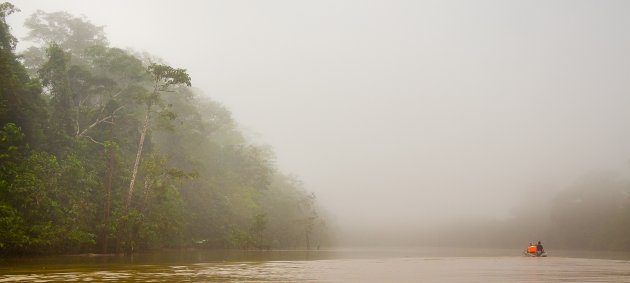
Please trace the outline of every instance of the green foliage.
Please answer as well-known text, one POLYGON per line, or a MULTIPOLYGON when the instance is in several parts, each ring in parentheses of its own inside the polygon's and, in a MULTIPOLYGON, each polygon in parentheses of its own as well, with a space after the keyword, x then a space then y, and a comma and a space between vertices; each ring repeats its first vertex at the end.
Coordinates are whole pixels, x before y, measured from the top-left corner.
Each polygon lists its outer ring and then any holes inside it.
POLYGON ((9 164, 10 168, 3 168, 2 180, 6 181, 2 187, 2 198, 5 203, 10 203, 20 217, 24 224, 24 230, 27 237, 28 246, 27 251, 32 251, 36 249, 47 249, 56 245, 62 238, 59 228, 52 224, 63 217, 57 198, 59 192, 56 189, 56 182, 59 175, 59 166, 55 157, 44 152, 32 151, 25 148, 21 148, 15 151, 11 159, 17 162, 9 164))
POLYGON ((0 253, 26 253, 133 252, 170 247, 184 247, 203 242, 205 247, 261 249, 289 247, 306 247, 321 238, 318 233, 323 230, 312 195, 308 194, 297 181, 281 176, 273 166, 273 154, 266 148, 249 144, 240 132, 229 111, 216 102, 197 95, 190 90, 191 79, 186 70, 174 68, 164 64, 143 64, 143 59, 124 50, 108 47, 102 28, 63 12, 55 13, 38 12, 28 18, 26 26, 31 29, 28 39, 39 44, 28 49, 23 55, 24 67, 14 54, 16 40, 10 33, 4 17, 18 10, 10 4, 0 4, 0 232, 0 253))
POLYGON ((26 39, 40 44, 44 46, 53 43, 57 43, 76 53, 82 52, 87 48, 93 46, 107 46, 108 42, 102 26, 96 26, 90 23, 88 19, 75 17, 66 12, 61 12, 47 13, 39 10, 25 20, 25 26, 29 29, 29 33, 26 39))
POLYGON ((17 43, 17 39, 9 32, 9 28, 6 22, 6 17, 11 14, 15 12, 20 12, 13 4, 6 2, 0 4, 0 47, 4 50, 9 50, 13 51, 15 48, 17 43))
POLYGON ((169 86, 184 84, 187 86, 191 86, 191 78, 187 73, 185 69, 176 69, 166 65, 157 64, 153 63, 154 64, 149 65, 147 70, 151 74, 155 81, 157 86, 160 91, 166 91, 169 86))
POLYGON ((253 240, 253 245, 258 248, 262 248, 268 246, 265 242, 265 237, 264 233, 267 227, 268 222, 266 213, 256 214, 253 218, 252 223, 250 227, 249 232, 252 236, 253 240))
POLYGON ((67 139, 74 135, 76 122, 75 107, 69 82, 70 54, 66 53, 60 45, 52 43, 47 50, 48 61, 42 67, 39 71, 39 75, 42 80, 43 85, 48 89, 48 95, 51 97, 50 102, 52 108, 51 115, 51 132, 49 135, 54 136, 53 141, 54 148, 66 147, 68 143, 67 139))
POLYGON ((280 175, 275 175, 268 191, 263 195, 262 206, 269 219, 267 233, 269 239, 272 247, 312 248, 331 243, 330 232, 327 226, 324 218, 320 216, 317 208, 315 195, 309 194, 305 191, 301 182, 293 177, 280 175))
POLYGON ((228 242, 228 248, 250 249, 253 245, 254 239, 252 234, 240 229, 240 228, 233 226, 228 230, 226 237, 228 242))
POLYGON ((6 22, 6 16, 18 11, 14 6, 9 3, 2 3, 0 6, 0 126, 10 123, 16 124, 20 126, 25 134, 26 138, 24 141, 29 143, 34 146, 38 145, 38 138, 41 138, 42 130, 45 125, 45 119, 46 107, 43 100, 40 96, 41 88, 38 82, 30 79, 25 69, 17 59, 14 53, 14 49, 17 42, 16 38, 10 33, 10 28, 6 22))
POLYGON ((27 246, 29 238, 26 234, 25 227, 23 220, 15 209, 8 204, 0 203, 0 231, 3 231, 0 234, 0 252, 7 249, 12 250, 16 250, 27 246))

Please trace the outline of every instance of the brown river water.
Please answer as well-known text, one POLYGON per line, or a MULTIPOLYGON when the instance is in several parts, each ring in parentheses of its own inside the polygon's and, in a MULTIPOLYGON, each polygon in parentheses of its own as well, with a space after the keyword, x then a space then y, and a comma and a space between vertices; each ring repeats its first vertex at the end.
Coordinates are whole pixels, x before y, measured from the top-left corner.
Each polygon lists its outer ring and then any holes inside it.
POLYGON ((307 251, 167 251, 158 253, 129 256, 97 256, 91 255, 46 257, 6 258, 0 259, 0 282, 630 282, 630 254, 619 253, 565 252, 549 252, 549 257, 539 258, 521 256, 519 250, 462 249, 427 249, 390 249, 307 251))

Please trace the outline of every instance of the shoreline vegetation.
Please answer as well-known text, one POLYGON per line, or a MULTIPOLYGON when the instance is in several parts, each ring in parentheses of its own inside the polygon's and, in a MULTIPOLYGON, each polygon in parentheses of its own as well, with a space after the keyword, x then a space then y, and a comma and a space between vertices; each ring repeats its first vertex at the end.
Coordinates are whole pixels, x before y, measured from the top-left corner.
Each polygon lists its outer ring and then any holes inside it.
POLYGON ((11 34, 5 18, 20 10, 8 2, 0 6, 0 209, 0 254, 9 255, 31 254, 88 254, 135 253, 166 248, 191 247, 249 249, 294 248, 313 249, 321 245, 329 245, 330 230, 313 194, 308 192, 297 178, 282 173, 275 167, 273 154, 268 147, 255 144, 245 138, 228 110, 219 103, 191 87, 195 81, 209 78, 191 78, 185 69, 172 67, 156 56, 110 47, 102 26, 93 25, 88 19, 61 12, 35 12, 24 24, 30 30, 25 40, 35 43, 21 54, 14 53, 18 40, 11 34))

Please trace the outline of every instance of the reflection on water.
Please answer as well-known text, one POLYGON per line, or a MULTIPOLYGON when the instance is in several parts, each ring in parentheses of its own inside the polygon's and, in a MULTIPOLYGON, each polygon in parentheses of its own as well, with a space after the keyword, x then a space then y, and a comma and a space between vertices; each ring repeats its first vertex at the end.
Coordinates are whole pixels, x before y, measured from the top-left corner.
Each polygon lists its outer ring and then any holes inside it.
POLYGON ((214 282, 472 282, 630 282, 630 261, 622 260, 577 258, 554 256, 539 258, 501 255, 502 251, 477 251, 477 255, 456 256, 448 254, 443 256, 422 254, 405 251, 372 251, 278 252, 205 252, 167 253, 130 257, 64 257, 3 260, 0 269, 0 282, 214 282))

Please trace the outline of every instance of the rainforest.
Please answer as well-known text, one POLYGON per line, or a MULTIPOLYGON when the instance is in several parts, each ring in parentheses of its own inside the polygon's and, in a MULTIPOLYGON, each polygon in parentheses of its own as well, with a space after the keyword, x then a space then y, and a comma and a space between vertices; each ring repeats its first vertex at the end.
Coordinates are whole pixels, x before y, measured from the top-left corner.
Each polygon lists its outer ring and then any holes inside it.
POLYGON ((249 249, 314 248, 326 243, 328 235, 326 220, 319 212, 315 195, 306 191, 298 178, 281 173, 274 164, 274 155, 269 147, 250 142, 239 129, 228 109, 192 87, 196 81, 209 78, 191 78, 183 66, 172 66, 152 54, 135 52, 110 46, 102 27, 92 24, 89 20, 62 12, 38 12, 30 16, 25 25, 29 28, 28 40, 36 43, 19 56, 14 52, 18 41, 12 34, 5 18, 19 10, 9 3, 0 5, 0 232, 0 254, 128 253, 167 248, 188 247, 249 249))

